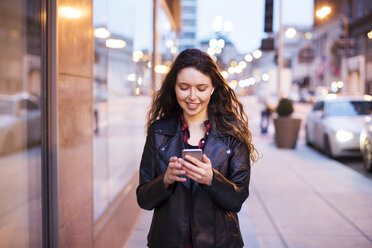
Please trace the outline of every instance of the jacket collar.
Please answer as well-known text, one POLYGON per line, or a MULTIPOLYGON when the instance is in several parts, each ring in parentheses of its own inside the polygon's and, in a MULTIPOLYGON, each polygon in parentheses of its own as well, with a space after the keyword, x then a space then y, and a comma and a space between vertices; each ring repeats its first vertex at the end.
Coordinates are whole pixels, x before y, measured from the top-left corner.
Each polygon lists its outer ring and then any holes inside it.
POLYGON ((165 135, 173 136, 177 134, 177 133, 181 131, 180 124, 180 119, 176 117, 174 117, 164 120, 159 120, 154 123, 154 132, 159 133, 165 135))

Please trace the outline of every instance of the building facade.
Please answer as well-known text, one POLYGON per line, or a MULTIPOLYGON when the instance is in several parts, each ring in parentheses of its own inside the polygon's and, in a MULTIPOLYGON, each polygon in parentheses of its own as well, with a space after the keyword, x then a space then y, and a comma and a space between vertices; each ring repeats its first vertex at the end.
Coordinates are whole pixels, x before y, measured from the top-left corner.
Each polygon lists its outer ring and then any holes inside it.
POLYGON ((181 12, 182 26, 178 36, 179 50, 181 51, 188 48, 197 48, 198 46, 197 33, 197 0, 181 0, 181 4, 182 8, 181 12))
MULTIPOLYGON (((23 0, 17 1, 5 0, 0 3, 0 179, 0 247, 124 247, 140 212, 135 199, 135 190, 138 183, 138 167, 144 139, 144 113, 151 99, 135 93, 139 85, 152 85, 150 73, 138 71, 138 61, 133 59, 135 37, 135 12, 140 14, 147 9, 151 11, 157 8, 166 9, 168 21, 179 26, 176 17, 180 7, 179 1, 159 1, 155 0, 133 1, 92 0, 84 1, 58 0, 23 0), (105 38, 96 36, 96 29, 103 26, 110 32, 105 38)), ((160 24, 150 18, 147 24, 153 31, 160 24)), ((141 61, 147 66, 150 54, 142 54, 141 61)), ((154 41, 150 35, 149 45, 154 41)))
POLYGON ((328 88, 330 91, 335 82, 342 81, 342 87, 338 89, 333 89, 334 92, 340 92, 352 94, 360 94, 371 93, 371 75, 368 68, 371 68, 371 46, 372 40, 368 37, 368 33, 372 30, 372 5, 371 1, 365 0, 344 0, 340 1, 324 0, 315 0, 314 5, 315 11, 324 6, 329 6, 332 12, 323 19, 314 18, 313 37, 311 46, 316 52, 310 75, 310 87, 314 90, 319 86, 328 88))

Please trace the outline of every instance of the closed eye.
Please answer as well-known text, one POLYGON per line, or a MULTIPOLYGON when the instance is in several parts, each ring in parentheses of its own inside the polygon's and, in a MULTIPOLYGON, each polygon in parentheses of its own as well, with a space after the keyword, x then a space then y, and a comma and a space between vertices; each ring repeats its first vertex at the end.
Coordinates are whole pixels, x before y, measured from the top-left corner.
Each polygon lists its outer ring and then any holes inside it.
POLYGON ((188 85, 184 83, 177 83, 177 86, 180 90, 185 91, 183 90, 188 90, 189 89, 189 85, 188 85))

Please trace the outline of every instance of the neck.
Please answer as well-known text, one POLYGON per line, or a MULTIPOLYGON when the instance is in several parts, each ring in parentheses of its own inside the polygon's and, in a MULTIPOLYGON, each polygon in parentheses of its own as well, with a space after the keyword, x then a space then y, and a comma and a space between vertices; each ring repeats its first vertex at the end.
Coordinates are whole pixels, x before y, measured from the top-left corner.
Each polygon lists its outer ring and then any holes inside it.
POLYGON ((197 115, 193 116, 188 115, 185 113, 184 112, 184 117, 186 122, 189 127, 198 125, 203 124, 204 121, 208 119, 207 113, 205 110, 197 115))

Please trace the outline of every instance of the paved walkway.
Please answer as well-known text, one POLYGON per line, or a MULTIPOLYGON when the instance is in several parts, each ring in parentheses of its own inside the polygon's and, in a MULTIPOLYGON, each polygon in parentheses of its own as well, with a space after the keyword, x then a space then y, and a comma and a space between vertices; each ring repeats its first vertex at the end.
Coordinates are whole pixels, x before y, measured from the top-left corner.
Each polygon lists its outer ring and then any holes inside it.
POLYGON ((246 204, 249 216, 253 225, 260 247, 297 247, 302 248, 335 247, 339 248, 372 247, 372 181, 335 161, 327 158, 303 145, 298 146, 297 150, 279 150, 270 142, 260 140, 257 145, 264 154, 264 158, 254 166, 252 174, 251 195, 246 204))
MULTIPOLYGON (((341 248, 363 248, 372 247, 372 181, 351 169, 307 147, 300 142, 295 150, 277 149, 273 142, 272 133, 263 137, 256 135, 254 138, 255 144, 264 157, 253 166, 250 189, 250 195, 239 214, 242 233, 246 247, 279 248, 328 248, 332 247, 341 248)), ((144 211, 129 241, 125 247, 130 248, 146 247, 146 238, 151 219, 151 212, 144 211)))

